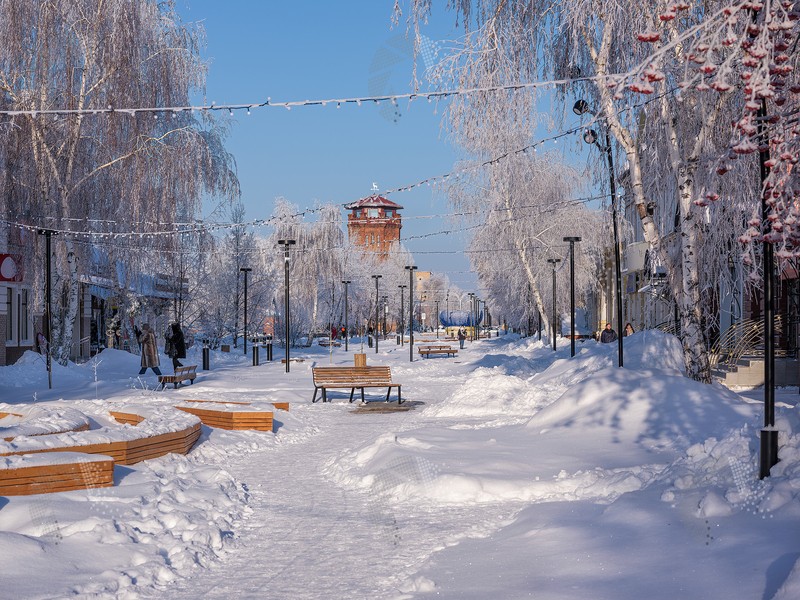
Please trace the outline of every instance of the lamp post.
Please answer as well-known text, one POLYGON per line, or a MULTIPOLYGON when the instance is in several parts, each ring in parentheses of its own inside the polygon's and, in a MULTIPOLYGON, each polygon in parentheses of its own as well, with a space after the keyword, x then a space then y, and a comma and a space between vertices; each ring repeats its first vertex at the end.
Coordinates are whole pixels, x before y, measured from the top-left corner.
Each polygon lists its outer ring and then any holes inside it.
POLYGON ((352 282, 349 280, 343 280, 342 282, 345 287, 345 305, 344 309, 345 327, 345 351, 349 351, 349 326, 348 319, 349 315, 348 306, 348 285, 352 282))
POLYGON ((378 341, 379 337, 378 333, 379 325, 380 314, 379 291, 379 280, 383 275, 372 275, 371 277, 375 280, 376 296, 375 328, 374 329, 375 352, 378 353, 378 341))
POLYGON ((409 354, 410 362, 413 362, 413 352, 414 336, 413 327, 414 323, 413 312, 413 299, 414 281, 413 279, 414 271, 419 267, 411 265, 413 266, 405 266, 404 268, 409 271, 409 321, 410 339, 409 354))
POLYGON ((405 320, 404 309, 404 289, 409 286, 403 285, 398 285, 400 292, 401 303, 400 308, 400 332, 401 346, 405 345, 404 344, 404 333, 405 325, 404 318, 405 320))
POLYGON ((46 263, 45 298, 45 314, 44 324, 46 327, 45 340, 46 338, 46 366, 48 374, 48 389, 52 389, 52 353, 51 349, 52 321, 52 284, 51 263, 52 259, 51 238, 56 232, 49 229, 40 229, 37 234, 45 236, 46 263))
POLYGON ((562 259, 551 258, 546 261, 552 265, 552 282, 553 294, 552 298, 553 302, 553 321, 551 329, 552 333, 553 350, 556 351, 557 347, 556 334, 557 310, 556 303, 556 266, 562 259))
POLYGON ((292 239, 286 239, 282 240, 278 240, 278 245, 283 247, 284 251, 285 294, 284 314, 285 336, 285 369, 286 373, 290 373, 290 331, 289 278, 289 264, 290 262, 289 253, 291 246, 296 245, 296 240, 292 239))
POLYGON ((439 324, 440 326, 439 317, 439 300, 435 300, 435 321, 436 335, 436 339, 439 339, 439 324))
POLYGON ((252 271, 252 268, 243 268, 245 267, 239 269, 244 275, 244 309, 243 313, 244 319, 243 325, 244 353, 245 357, 247 354, 247 346, 248 324, 248 273, 252 271))
MULTIPOLYGON (((471 292, 467 294, 469 299, 468 310, 469 317, 468 318, 467 323, 468 327, 472 321, 474 312, 474 298, 475 294, 471 292)), ((473 341, 474 331, 470 331, 470 341, 473 341)), ((473 330, 474 328, 474 322, 473 324, 473 330)))
MULTIPOLYGON (((774 283, 774 250, 772 244, 764 234, 762 237, 763 255, 764 321, 763 320, 765 359, 764 372, 765 376, 764 395, 764 427, 760 431, 760 460, 759 479, 770 476, 771 467, 778 463, 778 432, 775 428, 774 369, 774 303, 773 299, 774 283)), ((764 183, 769 176, 770 168, 767 163, 770 159, 769 142, 766 138, 765 123, 767 117, 766 100, 762 97, 757 114, 757 123, 759 138, 759 157, 760 179, 762 186, 761 211, 762 224, 769 223, 770 206, 767 202, 769 189, 764 189, 764 183)))
POLYGON ((384 340, 386 339, 387 325, 388 303, 388 298, 387 294, 382 296, 383 316, 383 334, 384 340))
MULTIPOLYGON (((606 122, 605 135, 605 148, 598 143, 598 135, 594 130, 588 129, 583 133, 583 138, 586 143, 595 145, 600 151, 606 153, 610 180, 610 186, 615 262, 616 308, 617 318, 618 352, 618 367, 623 367, 623 330, 621 268, 620 249, 617 220, 617 210, 616 187, 612 149, 610 139, 608 125, 606 122)), ((576 115, 580 116, 590 111, 588 103, 583 100, 578 100, 573 107, 573 111, 576 115)))
POLYGON ((574 244, 581 241, 581 237, 570 236, 562 238, 564 242, 569 242, 570 246, 570 317, 571 321, 570 332, 571 343, 570 345, 571 351, 570 356, 575 357, 575 298, 574 275, 574 244))

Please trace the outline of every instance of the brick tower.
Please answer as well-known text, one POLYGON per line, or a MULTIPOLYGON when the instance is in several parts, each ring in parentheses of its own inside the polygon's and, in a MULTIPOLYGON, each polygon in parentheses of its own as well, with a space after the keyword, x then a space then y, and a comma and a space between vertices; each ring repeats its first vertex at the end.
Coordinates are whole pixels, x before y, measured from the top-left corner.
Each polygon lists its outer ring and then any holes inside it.
POLYGON ((376 194, 346 205, 345 209, 350 211, 348 218, 348 236, 352 243, 362 247, 367 251, 376 252, 382 259, 386 258, 393 242, 400 241, 400 231, 402 227, 402 219, 399 212, 403 207, 387 199, 376 194))

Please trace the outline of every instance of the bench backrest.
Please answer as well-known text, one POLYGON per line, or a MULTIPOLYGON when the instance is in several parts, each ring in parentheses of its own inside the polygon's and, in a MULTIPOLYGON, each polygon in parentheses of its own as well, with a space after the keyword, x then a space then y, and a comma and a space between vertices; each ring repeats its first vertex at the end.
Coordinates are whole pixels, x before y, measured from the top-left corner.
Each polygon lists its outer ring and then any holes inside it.
POLYGON ((176 368, 175 371, 175 375, 188 374, 194 373, 196 370, 196 365, 192 365, 194 366, 181 366, 176 368))
POLYGON ((314 383, 318 385, 320 384, 343 383, 355 382, 367 384, 374 384, 391 383, 391 371, 389 366, 369 366, 367 367, 313 367, 312 371, 314 383))

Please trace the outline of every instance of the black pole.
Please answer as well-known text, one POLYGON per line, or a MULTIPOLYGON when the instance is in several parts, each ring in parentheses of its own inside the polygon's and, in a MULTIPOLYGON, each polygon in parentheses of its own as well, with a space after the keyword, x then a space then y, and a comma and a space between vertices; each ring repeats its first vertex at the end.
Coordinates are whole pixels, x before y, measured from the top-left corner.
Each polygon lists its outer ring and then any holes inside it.
POLYGON ((349 327, 348 318, 349 314, 348 309, 348 285, 352 282, 349 280, 343 280, 342 282, 345 287, 345 349, 347 352, 349 348, 348 344, 349 336, 349 327))
POLYGON ((52 299, 51 250, 51 238, 54 231, 47 229, 37 231, 41 235, 45 235, 46 249, 46 270, 45 293, 45 310, 46 314, 44 322, 46 329, 45 337, 46 339, 46 366, 48 374, 48 388, 52 390, 52 358, 51 353, 52 311, 52 299))
POLYGON ((552 284, 553 294, 552 298, 553 302, 553 320, 551 329, 552 333, 552 338, 553 350, 557 351, 556 330, 557 313, 556 300, 556 266, 560 261, 560 259, 551 258, 546 261, 552 265, 552 284))
POLYGON ((289 248, 297 242, 291 239, 286 240, 279 240, 278 244, 284 247, 285 293, 284 317, 285 331, 285 369, 286 373, 290 373, 290 307, 289 302, 290 298, 289 289, 289 248))
POLYGON ((437 299, 435 302, 435 313, 436 335, 436 339, 439 339, 439 302, 437 299))
POLYGON ((620 248, 618 232, 617 217, 617 201, 614 171, 613 157, 608 126, 606 125, 605 135, 606 139, 606 146, 605 151, 607 155, 610 179, 610 188, 611 196, 615 262, 616 298, 618 354, 618 367, 623 367, 623 324, 621 270, 620 248))
POLYGON ((575 357, 575 297, 574 274, 574 246, 575 242, 580 242, 582 238, 570 236, 571 237, 564 237, 563 240, 569 242, 570 246, 570 310, 571 326, 570 330, 571 346, 571 357, 575 357))
POLYGON ((379 336, 378 333, 380 318, 379 313, 380 309, 379 294, 379 279, 383 276, 379 275, 372 275, 372 278, 375 279, 376 287, 376 299, 375 326, 373 331, 374 333, 375 349, 376 355, 378 352, 378 340, 379 336))
POLYGON ((409 272, 409 323, 410 337, 409 354, 410 362, 413 362, 414 357, 413 356, 414 334, 413 328, 414 324, 413 311, 413 292, 414 288, 413 273, 419 267, 415 266, 404 266, 409 272))
POLYGON ((764 427, 760 432, 760 479, 768 477, 771 469, 778 461, 778 432, 775 428, 774 367, 774 302, 773 298, 774 276, 774 260, 773 245, 765 238, 770 210, 766 200, 768 190, 764 189, 764 184, 770 172, 767 162, 770 158, 768 142, 765 138, 764 124, 767 116, 766 101, 762 97, 757 116, 757 124, 759 136, 759 157, 760 179, 762 186, 762 196, 761 200, 763 259, 764 315, 763 327, 764 331, 765 362, 764 369, 765 380, 764 391, 764 427))
POLYGON ((253 269, 249 268, 240 268, 240 270, 244 275, 244 308, 243 339, 244 356, 246 356, 247 352, 248 317, 248 273, 253 269))
POLYGON ((383 335, 385 341, 386 339, 387 324, 388 302, 388 296, 382 296, 383 304, 383 335))
POLYGON ((404 344, 405 315, 404 314, 404 290, 407 286, 403 285, 399 285, 401 301, 400 314, 400 332, 401 346, 405 345, 404 344))
POLYGON ((202 369, 206 371, 210 369, 210 359, 209 355, 210 353, 207 339, 203 339, 202 358, 202 369))

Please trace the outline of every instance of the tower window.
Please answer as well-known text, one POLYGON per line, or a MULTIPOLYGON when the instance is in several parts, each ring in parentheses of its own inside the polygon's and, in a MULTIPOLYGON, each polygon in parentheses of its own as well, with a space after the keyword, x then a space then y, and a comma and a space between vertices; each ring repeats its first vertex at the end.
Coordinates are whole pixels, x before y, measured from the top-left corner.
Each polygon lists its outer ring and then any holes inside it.
POLYGON ((368 210, 367 215, 370 218, 376 218, 379 216, 379 212, 377 208, 369 208, 371 209, 366 209, 368 210))

